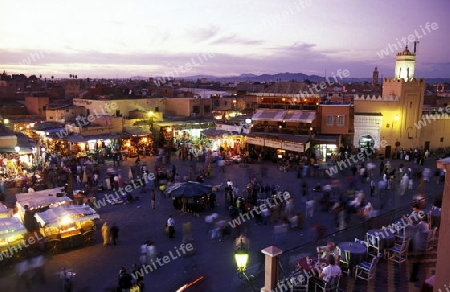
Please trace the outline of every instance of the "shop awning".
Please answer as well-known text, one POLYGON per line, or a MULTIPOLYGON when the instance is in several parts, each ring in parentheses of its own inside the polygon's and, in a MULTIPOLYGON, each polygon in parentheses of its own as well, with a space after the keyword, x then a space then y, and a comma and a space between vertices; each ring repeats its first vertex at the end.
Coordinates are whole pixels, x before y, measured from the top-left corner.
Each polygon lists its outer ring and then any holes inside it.
POLYGON ((284 117, 284 121, 287 122, 306 123, 311 123, 314 121, 316 113, 313 111, 292 110, 291 110, 287 110, 285 115, 284 117))
POLYGON ((300 152, 304 152, 305 144, 310 140, 310 136, 306 135, 299 135, 277 134, 262 134, 264 133, 259 134, 251 133, 246 138, 246 142, 250 144, 262 146, 279 149, 284 149, 289 151, 300 152))
POLYGON ((266 109, 260 109, 256 111, 256 112, 252 117, 253 122, 254 121, 279 121, 279 122, 283 121, 284 117, 286 111, 282 110, 266 109))
POLYGON ((89 220, 99 219, 100 217, 96 211, 90 207, 85 205, 69 205, 67 206, 61 206, 54 208, 48 210, 35 215, 37 221, 42 227, 47 226, 59 226, 64 220, 68 220, 71 222, 83 222, 89 220))
POLYGON ((146 127, 140 127, 126 128, 124 132, 127 134, 134 136, 143 136, 152 135, 151 131, 150 131, 148 126, 146 127))
POLYGON ((307 123, 312 123, 316 117, 316 113, 314 111, 298 110, 291 110, 269 109, 260 109, 252 116, 252 120, 257 121, 275 121, 280 122, 284 121, 284 122, 307 123))
POLYGON ((91 140, 99 140, 116 139, 121 138, 125 135, 121 134, 106 134, 104 135, 82 136, 78 135, 69 135, 62 138, 60 139, 65 140, 74 143, 87 142, 91 140))
POLYGON ((340 135, 318 135, 313 138, 314 145, 315 144, 334 144, 339 145, 340 143, 340 135))
POLYGON ((227 136, 241 135, 241 134, 235 131, 231 131, 212 129, 206 129, 201 132, 205 137, 210 138, 221 138, 227 136))

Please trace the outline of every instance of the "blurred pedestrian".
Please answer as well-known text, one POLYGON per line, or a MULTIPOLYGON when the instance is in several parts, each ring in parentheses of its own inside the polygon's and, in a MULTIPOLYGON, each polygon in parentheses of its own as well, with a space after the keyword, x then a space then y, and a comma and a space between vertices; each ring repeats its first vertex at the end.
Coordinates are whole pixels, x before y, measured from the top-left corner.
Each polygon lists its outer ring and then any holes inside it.
POLYGON ((103 246, 107 246, 110 240, 110 230, 108 224, 107 226, 107 222, 104 222, 104 223, 101 230, 102 234, 103 242, 103 246))
POLYGON ((193 241, 192 234, 192 224, 190 220, 186 221, 188 222, 183 223, 182 229, 183 235, 183 243, 187 243, 193 241))
POLYGON ((151 207, 153 209, 155 209, 155 192, 153 188, 152 190, 150 190, 151 207))
POLYGON ((111 241, 113 245, 117 245, 117 243, 119 232, 119 228, 115 225, 117 224, 113 224, 113 225, 110 229, 110 236, 111 240, 109 241, 111 241))
POLYGON ((147 264, 149 265, 156 261, 156 248, 153 242, 151 240, 147 242, 147 264))
POLYGON ((175 223, 175 221, 172 216, 171 214, 168 219, 166 225, 167 223, 168 228, 169 238, 174 238, 175 231, 174 227, 175 223))
MULTIPOLYGON (((133 264, 131 269, 131 273, 134 280, 134 284, 138 287, 138 291, 141 292, 143 291, 144 287, 144 280, 143 273, 139 272, 139 268, 137 264, 133 264)), ((134 289, 133 291, 135 291, 134 289)))
POLYGON ((122 292, 129 292, 131 287, 132 287, 132 280, 133 280, 132 276, 128 273, 127 272, 125 267, 122 267, 118 279, 118 285, 122 292))
POLYGON ((429 226, 426 215, 424 216, 420 216, 420 221, 415 225, 410 226, 410 235, 413 241, 412 243, 413 249, 413 254, 411 274, 409 279, 411 282, 415 282, 419 281, 418 276, 420 267, 422 263, 424 256, 426 253, 426 247, 427 243, 426 243, 428 236, 429 230, 429 226))

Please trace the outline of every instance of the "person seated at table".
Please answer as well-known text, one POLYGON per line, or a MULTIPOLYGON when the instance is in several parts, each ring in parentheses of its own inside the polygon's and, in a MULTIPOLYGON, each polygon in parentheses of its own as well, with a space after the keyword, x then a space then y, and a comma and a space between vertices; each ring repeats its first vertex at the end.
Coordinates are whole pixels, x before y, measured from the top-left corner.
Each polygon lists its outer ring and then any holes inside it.
POLYGON ((128 203, 133 203, 135 200, 132 194, 128 192, 126 193, 125 194, 123 199, 124 203, 130 202, 128 203))
POLYGON ((318 259, 322 262, 326 262, 329 263, 328 258, 329 255, 331 255, 336 259, 334 260, 339 261, 339 251, 337 250, 334 242, 329 242, 328 241, 327 246, 318 246, 317 249, 317 253, 322 255, 319 255, 320 259, 318 259))
POLYGON ((342 274, 341 268, 337 265, 336 264, 336 259, 334 255, 333 254, 329 254, 327 258, 328 264, 319 274, 319 278, 323 279, 326 282, 330 281, 332 277, 337 276, 341 276, 342 274))
POLYGON ((412 207, 413 210, 409 216, 413 223, 418 223, 420 220, 424 215, 424 213, 420 208, 419 204, 414 204, 412 207))

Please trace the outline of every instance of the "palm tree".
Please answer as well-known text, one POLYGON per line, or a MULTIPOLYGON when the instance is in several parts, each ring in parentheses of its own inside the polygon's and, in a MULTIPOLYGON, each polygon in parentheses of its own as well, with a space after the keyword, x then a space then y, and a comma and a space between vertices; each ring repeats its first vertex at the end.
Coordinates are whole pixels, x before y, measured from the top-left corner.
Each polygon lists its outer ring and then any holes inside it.
POLYGON ((69 74, 69 75, 70 80, 73 76, 72 74, 69 74))

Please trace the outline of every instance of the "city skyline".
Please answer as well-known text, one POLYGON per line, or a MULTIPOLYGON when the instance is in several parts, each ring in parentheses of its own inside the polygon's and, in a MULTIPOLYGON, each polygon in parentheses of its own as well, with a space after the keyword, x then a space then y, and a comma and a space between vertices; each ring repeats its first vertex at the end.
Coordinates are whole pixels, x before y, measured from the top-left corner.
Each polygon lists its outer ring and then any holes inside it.
POLYGON ((75 74, 80 78, 151 76, 185 77, 197 75, 232 76, 243 74, 273 74, 287 72, 330 76, 339 70, 348 70, 351 78, 370 78, 373 70, 377 66, 381 77, 394 77, 395 55, 407 45, 413 52, 414 41, 418 41, 415 77, 432 78, 450 78, 450 63, 446 57, 446 41, 449 34, 450 21, 446 16, 450 3, 444 0, 426 2, 418 1, 393 1, 359 2, 350 0, 335 2, 321 0, 271 1, 230 1, 218 4, 200 0, 189 2, 176 1, 168 3, 134 0, 127 2, 81 1, 62 4, 52 0, 37 2, 22 0, 6 4, 0 15, 3 21, 0 31, 0 69, 12 74, 41 75, 45 77, 67 78, 71 74, 75 74))

